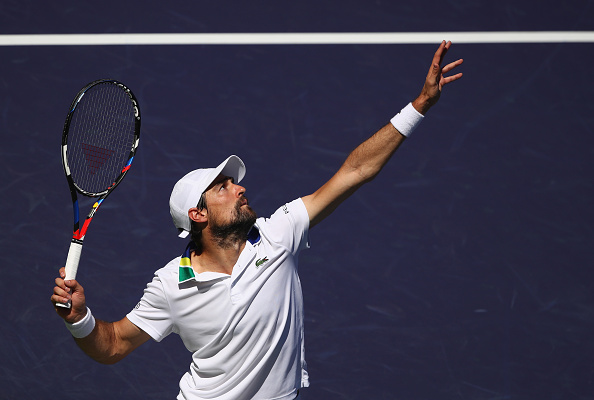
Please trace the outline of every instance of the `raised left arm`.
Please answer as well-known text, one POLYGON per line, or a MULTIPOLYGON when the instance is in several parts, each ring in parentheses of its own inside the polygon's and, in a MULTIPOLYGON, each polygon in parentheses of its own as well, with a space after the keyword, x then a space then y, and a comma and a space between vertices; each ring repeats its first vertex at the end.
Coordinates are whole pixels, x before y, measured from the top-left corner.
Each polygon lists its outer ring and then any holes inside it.
MULTIPOLYGON (((400 132, 394 127, 393 123, 389 123, 352 151, 343 164, 333 177, 315 192, 302 198, 309 215, 311 228, 328 216, 346 199, 365 183, 371 181, 382 169, 405 139, 406 132, 400 132)), ((407 111, 424 115, 439 99, 443 86, 460 78, 462 73, 447 77, 443 75, 461 64, 464 60, 460 59, 441 68, 443 59, 452 43, 443 41, 434 55, 427 77, 420 95, 412 103, 414 110, 407 111)))

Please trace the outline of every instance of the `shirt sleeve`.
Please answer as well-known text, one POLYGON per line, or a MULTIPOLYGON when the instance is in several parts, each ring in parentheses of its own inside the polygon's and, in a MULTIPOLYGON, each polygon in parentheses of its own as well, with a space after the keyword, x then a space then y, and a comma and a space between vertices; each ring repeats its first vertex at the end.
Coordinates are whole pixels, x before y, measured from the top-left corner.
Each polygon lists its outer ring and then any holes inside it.
POLYGON ((309 216, 302 200, 300 198, 284 205, 275 211, 271 217, 262 222, 263 231, 268 236, 269 240, 282 245, 288 249, 294 255, 301 250, 309 247, 308 228, 309 230, 309 216))
POLYGON ((127 316, 130 321, 151 336, 155 341, 159 342, 173 331, 173 325, 169 306, 160 277, 156 274, 152 281, 148 284, 140 301, 135 307, 127 316))

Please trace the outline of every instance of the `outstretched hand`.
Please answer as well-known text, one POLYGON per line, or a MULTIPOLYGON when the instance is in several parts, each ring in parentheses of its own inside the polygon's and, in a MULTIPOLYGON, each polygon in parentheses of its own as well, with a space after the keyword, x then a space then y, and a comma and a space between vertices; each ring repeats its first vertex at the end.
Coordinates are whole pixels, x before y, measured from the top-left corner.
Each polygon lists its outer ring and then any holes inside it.
POLYGON ((431 107, 437 103, 440 97, 442 89, 445 85, 461 78, 463 74, 461 73, 446 77, 444 75, 463 63, 463 59, 459 59, 442 67, 443 60, 452 43, 443 40, 433 57, 432 63, 425 81, 424 85, 420 94, 414 102, 413 100, 413 105, 423 116, 431 107))

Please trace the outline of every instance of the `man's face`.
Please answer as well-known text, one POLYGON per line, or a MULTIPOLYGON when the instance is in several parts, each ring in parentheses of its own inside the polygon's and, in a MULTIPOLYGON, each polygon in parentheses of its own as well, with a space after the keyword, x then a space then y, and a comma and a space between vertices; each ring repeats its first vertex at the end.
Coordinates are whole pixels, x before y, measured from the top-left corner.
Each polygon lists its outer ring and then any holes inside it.
POLYGON ((234 233, 239 229, 240 231, 247 230, 255 223, 256 217, 256 212, 248 205, 248 200, 245 196, 245 188, 234 183, 232 178, 220 174, 210 187, 205 193, 207 206, 208 224, 213 232, 223 235, 234 233))

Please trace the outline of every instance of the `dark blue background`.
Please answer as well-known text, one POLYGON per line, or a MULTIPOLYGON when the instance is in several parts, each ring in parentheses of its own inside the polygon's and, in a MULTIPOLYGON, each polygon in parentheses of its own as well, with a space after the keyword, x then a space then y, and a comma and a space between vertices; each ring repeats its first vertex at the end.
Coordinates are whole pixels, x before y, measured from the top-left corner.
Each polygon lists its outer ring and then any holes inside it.
MULTIPOLYGON (((312 386, 304 391, 305 399, 594 399, 593 197, 594 110, 592 72, 594 44, 454 44, 447 60, 464 58, 464 79, 446 88, 439 103, 376 180, 361 189, 311 234, 312 249, 302 253, 300 268, 306 306, 306 351, 312 386)), ((208 46, 38 46, 1 48, 0 242, 2 249, 0 289, 5 303, 0 312, 0 399, 174 399, 180 376, 189 368, 190 355, 174 335, 158 344, 151 341, 114 367, 97 364, 79 351, 49 302, 57 270, 65 261, 72 221, 71 206, 59 156, 62 125, 72 98, 85 83, 104 77, 119 79, 132 88, 140 102, 143 119, 140 150, 128 177, 99 211, 86 237, 79 277, 95 316, 108 320, 120 319, 136 304, 153 272, 182 251, 185 244, 176 237, 166 204, 174 181, 193 168, 216 165, 230 154, 239 154, 247 164, 246 193, 261 216, 271 213, 282 203, 314 191, 337 170, 349 151, 383 125, 419 93, 436 45, 208 46)), ((385 1, 219 2, 49 2, 8 0, 0 6, 0 33, 407 32, 594 30, 594 1, 505 1, 389 2, 385 1)))

